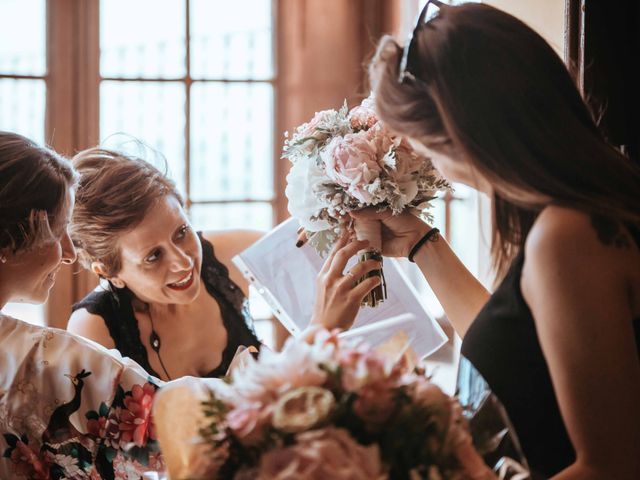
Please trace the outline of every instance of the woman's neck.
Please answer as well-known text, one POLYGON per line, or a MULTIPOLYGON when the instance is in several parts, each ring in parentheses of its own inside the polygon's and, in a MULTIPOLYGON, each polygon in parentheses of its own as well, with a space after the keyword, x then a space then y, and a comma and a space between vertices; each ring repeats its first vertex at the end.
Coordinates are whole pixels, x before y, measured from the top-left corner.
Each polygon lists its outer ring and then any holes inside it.
POLYGON ((188 317, 192 314, 198 301, 198 297, 194 301, 188 304, 167 304, 156 302, 146 302, 134 296, 132 300, 132 306, 135 312, 151 313, 155 319, 161 320, 165 318, 188 317))

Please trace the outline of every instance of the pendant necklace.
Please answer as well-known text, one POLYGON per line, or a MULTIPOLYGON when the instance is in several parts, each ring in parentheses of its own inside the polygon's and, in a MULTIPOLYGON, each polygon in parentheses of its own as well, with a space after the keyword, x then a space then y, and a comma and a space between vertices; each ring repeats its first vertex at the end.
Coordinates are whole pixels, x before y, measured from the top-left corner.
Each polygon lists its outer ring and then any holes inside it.
POLYGON ((151 325, 151 332, 149 338, 149 342, 152 349, 156 354, 163 370, 168 379, 170 380, 172 379, 168 372, 160 355, 161 341, 160 337, 156 331, 154 325, 150 307, 147 310, 149 317, 151 325))

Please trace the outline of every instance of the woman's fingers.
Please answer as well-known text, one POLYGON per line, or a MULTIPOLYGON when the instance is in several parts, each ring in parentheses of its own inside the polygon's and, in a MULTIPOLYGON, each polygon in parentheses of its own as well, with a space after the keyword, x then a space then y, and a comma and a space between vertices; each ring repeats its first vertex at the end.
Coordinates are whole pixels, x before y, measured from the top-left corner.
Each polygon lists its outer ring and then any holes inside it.
POLYGON ((334 257, 340 250, 342 248, 348 243, 349 237, 347 234, 343 234, 334 244, 330 252, 325 261, 321 270, 321 273, 326 273, 331 269, 334 257))
POLYGON ((341 277, 350 258, 357 254, 357 252, 367 247, 370 243, 366 240, 361 241, 357 240, 349 243, 336 251, 333 256, 327 271, 332 277, 341 277))
POLYGON ((368 273, 373 271, 380 270, 382 267, 381 261, 371 259, 363 262, 360 262, 353 266, 349 271, 345 273, 345 279, 351 281, 355 281, 359 279, 368 273))
POLYGON ((381 280, 377 275, 372 277, 368 278, 357 285, 353 288, 351 293, 354 299, 355 297, 360 303, 368 293, 375 287, 380 284, 381 280))

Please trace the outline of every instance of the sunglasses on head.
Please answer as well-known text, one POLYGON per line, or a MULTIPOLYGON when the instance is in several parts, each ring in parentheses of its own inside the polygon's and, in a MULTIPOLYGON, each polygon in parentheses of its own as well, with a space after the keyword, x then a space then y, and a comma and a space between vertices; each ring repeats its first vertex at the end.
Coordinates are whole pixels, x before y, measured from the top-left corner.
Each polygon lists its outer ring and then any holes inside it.
POLYGON ((413 82, 420 80, 410 70, 411 66, 409 64, 410 59, 415 57, 416 40, 419 30, 431 20, 439 10, 445 4, 439 0, 428 0, 418 16, 416 25, 406 41, 399 66, 398 83, 404 83, 409 80, 413 82))

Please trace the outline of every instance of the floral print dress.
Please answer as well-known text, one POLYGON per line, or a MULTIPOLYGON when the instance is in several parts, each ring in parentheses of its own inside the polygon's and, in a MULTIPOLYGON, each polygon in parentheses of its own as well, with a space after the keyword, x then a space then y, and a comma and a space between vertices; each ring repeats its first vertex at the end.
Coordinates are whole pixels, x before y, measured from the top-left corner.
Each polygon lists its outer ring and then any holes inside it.
POLYGON ((156 439, 151 410, 155 392, 162 382, 151 376, 136 363, 111 350, 62 330, 32 325, 0 314, 0 455, 0 479, 140 479, 145 471, 162 471, 164 467, 156 439))

